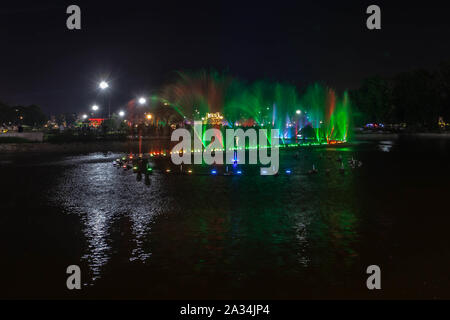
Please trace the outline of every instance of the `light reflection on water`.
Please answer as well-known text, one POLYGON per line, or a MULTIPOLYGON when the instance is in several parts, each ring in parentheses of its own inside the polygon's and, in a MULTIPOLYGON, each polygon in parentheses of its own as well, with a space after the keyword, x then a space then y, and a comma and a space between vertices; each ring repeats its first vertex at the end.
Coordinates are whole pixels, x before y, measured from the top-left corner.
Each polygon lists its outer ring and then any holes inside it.
POLYGON ((294 174, 289 177, 262 177, 257 175, 240 177, 184 176, 166 176, 156 171, 152 177, 150 187, 136 181, 135 175, 112 166, 111 160, 121 156, 116 154, 70 157, 56 164, 69 166, 54 188, 53 201, 64 207, 66 212, 79 214, 87 246, 81 260, 86 261, 90 268, 92 283, 101 278, 103 269, 114 255, 120 254, 121 258, 133 262, 150 263, 155 249, 160 257, 161 250, 167 250, 167 255, 152 263, 156 266, 167 268, 167 263, 182 262, 196 273, 205 272, 205 268, 227 273, 240 273, 242 265, 247 265, 252 274, 256 274, 270 264, 297 272, 310 266, 312 259, 316 265, 325 262, 344 260, 349 265, 358 254, 354 246, 358 238, 358 219, 353 211, 355 207, 352 197, 352 172, 343 175, 338 172, 339 165, 337 158, 340 154, 350 158, 351 149, 346 147, 343 154, 332 148, 328 157, 323 157, 320 152, 303 152, 299 160, 294 160, 292 152, 281 156, 281 164, 292 169, 294 174), (313 163, 322 171, 315 177, 306 174, 313 163), (127 240, 127 232, 131 232, 131 246, 123 245, 127 240), (151 231, 154 225, 158 230, 156 237, 151 231), (160 244, 156 248, 151 244, 154 239, 160 244), (325 168, 330 169, 330 173, 325 175, 325 168), (169 246, 178 246, 175 252, 169 246), (248 261, 250 255, 254 261, 248 261))
POLYGON ((390 152, 395 143, 394 141, 380 141, 378 147, 381 151, 386 152, 390 152))
POLYGON ((87 261, 91 269, 93 282, 101 277, 102 269, 108 262, 114 250, 111 235, 114 231, 111 227, 123 217, 127 217, 131 223, 130 227, 133 237, 134 246, 129 257, 130 261, 139 260, 143 262, 150 258, 151 254, 143 245, 150 232, 152 219, 161 212, 159 205, 167 204, 170 199, 156 199, 155 193, 161 192, 158 179, 153 179, 152 184, 148 186, 138 184, 132 174, 113 167, 111 159, 116 159, 119 155, 115 154, 107 157, 96 154, 92 156, 71 157, 57 163, 64 165, 70 165, 63 176, 59 178, 59 182, 54 189, 53 201, 65 208, 67 212, 78 214, 83 225, 83 230, 87 245, 86 251, 81 260, 87 261))
POLYGON ((119 154, 95 154, 65 157, 49 155, 18 157, 14 155, 1 156, 0 174, 5 182, 2 194, 0 248, 4 254, 0 269, 6 276, 7 296, 27 297, 23 288, 36 288, 28 297, 65 297, 63 270, 70 264, 81 264, 86 297, 137 298, 242 298, 246 299, 354 297, 365 294, 366 266, 377 263, 382 267, 384 279, 383 297, 448 297, 450 257, 448 246, 448 228, 450 216, 446 214, 445 200, 448 195, 449 155, 449 139, 442 140, 398 139, 386 153, 379 148, 380 142, 361 143, 353 146, 299 150, 298 160, 295 152, 280 152, 280 172, 290 169, 293 174, 274 177, 260 177, 257 168, 244 167, 242 176, 211 176, 209 167, 205 169, 206 175, 198 175, 202 168, 195 168, 192 176, 166 175, 155 169, 149 186, 137 181, 133 173, 114 168, 111 163, 119 154), (353 158, 363 161, 362 168, 351 169, 347 160, 353 158), (39 269, 39 278, 28 272, 30 264, 39 269), (338 156, 344 159, 345 173, 339 172, 338 156), (319 172, 313 175, 307 174, 314 163, 319 172))

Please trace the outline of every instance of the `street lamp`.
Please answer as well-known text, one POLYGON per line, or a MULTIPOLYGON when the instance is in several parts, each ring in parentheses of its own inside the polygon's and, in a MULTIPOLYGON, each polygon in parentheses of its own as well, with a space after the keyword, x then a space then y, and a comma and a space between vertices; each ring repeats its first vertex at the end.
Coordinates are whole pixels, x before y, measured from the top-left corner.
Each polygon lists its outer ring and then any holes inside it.
POLYGON ((153 119, 152 118, 152 115, 151 114, 147 114, 146 118, 149 120, 153 119))
POLYGON ((109 86, 109 84, 105 81, 101 81, 99 85, 99 88, 103 90, 107 89, 109 86))
POLYGON ((125 112, 124 111, 120 111, 119 114, 120 117, 124 117, 125 116, 125 112))
POLYGON ((82 117, 83 119, 87 119, 88 117, 88 115, 87 114, 83 114, 82 117))
POLYGON ((299 115, 301 114, 301 110, 296 110, 296 114, 299 115))
POLYGON ((146 104, 146 99, 144 97, 140 97, 138 100, 139 104, 142 105, 146 104))
MULTIPOLYGON (((108 87, 109 89, 109 84, 105 81, 101 81, 99 84, 99 88, 103 91, 105 91, 108 87)), ((108 118, 111 118, 110 101, 109 99, 108 102, 108 118)), ((106 94, 104 97, 106 101, 106 94)), ((105 103, 107 102, 105 101, 104 101, 105 103)))
POLYGON ((93 105, 92 108, 93 111, 98 111, 99 109, 100 108, 96 105, 93 105))

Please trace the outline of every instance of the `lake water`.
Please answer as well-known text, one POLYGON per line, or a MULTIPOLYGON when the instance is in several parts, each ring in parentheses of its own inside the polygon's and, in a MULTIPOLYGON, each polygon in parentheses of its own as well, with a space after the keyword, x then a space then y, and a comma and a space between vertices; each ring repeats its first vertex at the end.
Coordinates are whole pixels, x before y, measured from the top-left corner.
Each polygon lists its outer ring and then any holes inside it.
POLYGON ((350 298, 450 298, 450 212, 449 207, 450 139, 401 139, 394 141, 356 142, 348 146, 303 148, 297 160, 294 151, 282 150, 280 157, 280 176, 259 176, 254 168, 242 166, 243 176, 210 176, 210 168, 196 167, 192 175, 164 175, 167 163, 157 163, 149 185, 136 181, 136 174, 113 167, 112 161, 123 154, 101 153, 82 155, 0 155, 1 195, 0 236, 2 287, 0 298, 97 298, 194 299, 198 298, 257 299, 350 298), (79 292, 66 289, 66 267, 73 264, 81 266, 83 287, 79 292), (366 289, 366 268, 373 264, 381 266, 383 289, 375 292, 366 289), (363 162, 362 168, 350 169, 346 161, 353 157, 363 162), (345 174, 339 172, 338 156, 343 156, 346 167, 345 174), (319 172, 315 175, 307 174, 314 163, 319 172), (283 174, 286 169, 291 169, 292 175, 283 174))

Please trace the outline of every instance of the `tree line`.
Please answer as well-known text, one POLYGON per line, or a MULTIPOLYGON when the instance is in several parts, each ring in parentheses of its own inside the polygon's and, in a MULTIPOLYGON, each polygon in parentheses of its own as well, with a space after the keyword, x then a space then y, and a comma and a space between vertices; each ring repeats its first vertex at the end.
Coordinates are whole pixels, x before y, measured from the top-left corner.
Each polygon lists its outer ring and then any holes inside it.
POLYGON ((403 72, 391 77, 373 76, 364 80, 359 88, 350 92, 353 108, 355 125, 359 126, 369 123, 406 123, 409 127, 413 127, 433 129, 437 127, 439 117, 443 117, 448 122, 450 118, 450 62, 445 62, 440 64, 436 69, 432 70, 418 69, 407 72, 403 72))
POLYGON ((47 121, 47 117, 39 106, 34 105, 26 106, 9 106, 4 103, 0 102, 0 126, 5 125, 24 125, 36 127, 41 126, 47 121))

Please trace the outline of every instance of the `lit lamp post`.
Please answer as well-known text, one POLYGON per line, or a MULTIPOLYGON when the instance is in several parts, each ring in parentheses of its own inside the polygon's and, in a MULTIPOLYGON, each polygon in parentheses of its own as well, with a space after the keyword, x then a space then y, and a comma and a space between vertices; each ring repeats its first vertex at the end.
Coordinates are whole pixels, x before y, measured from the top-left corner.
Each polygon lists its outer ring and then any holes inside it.
MULTIPOLYGON (((138 103, 140 106, 144 106, 147 102, 146 98, 142 97, 141 97, 137 99, 138 103)), ((147 119, 149 119, 148 116, 148 115, 144 117, 147 119)), ((143 114, 146 115, 146 113, 143 114)))
POLYGON ((94 112, 95 113, 99 110, 99 106, 98 105, 94 105, 91 107, 92 113, 91 111, 91 116, 94 116, 94 112))
POLYGON ((147 101, 146 100, 144 97, 140 97, 138 100, 138 103, 141 105, 145 105, 147 101))
POLYGON ((81 128, 83 131, 86 127, 88 125, 86 120, 88 119, 88 114, 83 114, 81 117, 82 121, 81 122, 81 128))
MULTIPOLYGON (((95 126, 93 127, 98 127, 101 123, 102 122, 97 119, 91 119, 91 121, 90 125, 95 126)), ((92 116, 94 116, 94 112, 95 113, 100 110, 99 106, 95 104, 91 107, 92 111, 92 116)))
MULTIPOLYGON (((125 112, 122 110, 121 109, 118 113, 119 117, 122 119, 125 117, 125 112)), ((126 124, 126 122, 128 120, 123 120, 126 124)))
MULTIPOLYGON (((105 91, 109 88, 109 84, 105 81, 101 81, 99 84, 99 88, 103 91, 105 91)), ((108 118, 111 118, 110 105, 110 98, 108 101, 108 118)), ((105 94, 104 99, 105 100, 106 100, 106 96, 106 94, 105 94)), ((106 101, 105 101, 105 105, 106 103, 106 101)))
POLYGON ((300 116, 302 112, 300 111, 302 110, 296 110, 297 119, 295 125, 295 139, 298 140, 298 135, 300 124, 300 116))
MULTIPOLYGON (((142 97, 137 98, 134 100, 134 104, 142 107, 143 106, 145 105, 147 101, 146 98, 141 96, 142 97)), ((140 116, 142 113, 142 111, 134 110, 136 111, 135 116, 136 117, 137 115, 137 118, 135 118, 135 121, 139 122, 140 120, 140 116)), ((146 114, 144 111, 144 119, 145 121, 145 116, 146 114)))

